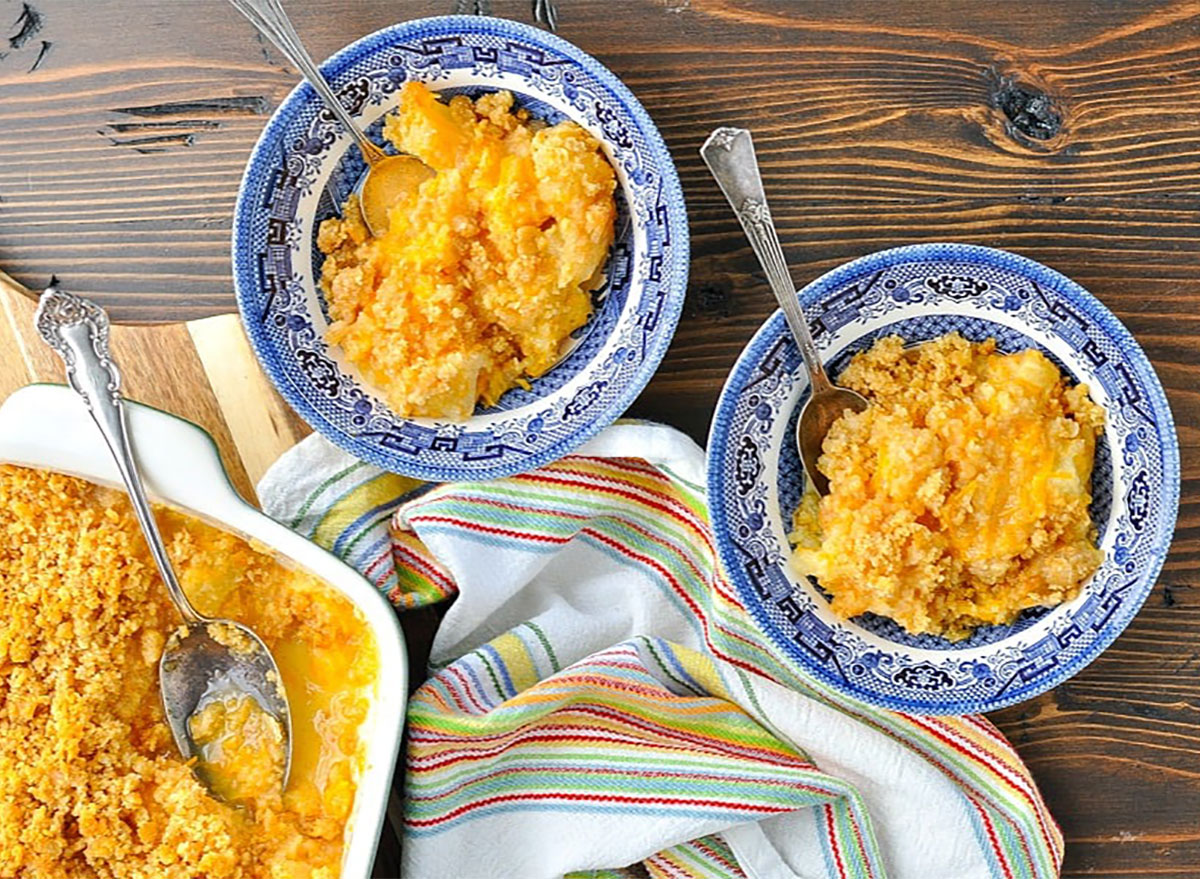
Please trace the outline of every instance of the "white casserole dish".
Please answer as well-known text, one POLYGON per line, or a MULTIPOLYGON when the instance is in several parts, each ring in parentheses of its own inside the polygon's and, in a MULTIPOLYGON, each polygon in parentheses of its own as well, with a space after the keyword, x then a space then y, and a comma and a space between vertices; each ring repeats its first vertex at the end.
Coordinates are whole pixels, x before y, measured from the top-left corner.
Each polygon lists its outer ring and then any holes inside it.
MULTIPOLYGON (((402 734, 407 692, 407 657, 400 628, 392 606, 363 576, 331 554, 247 504, 233 489, 210 434, 190 422, 151 407, 126 401, 127 420, 134 452, 151 498, 271 548, 280 559, 311 572, 352 601, 369 624, 378 645, 380 671, 368 716, 360 733, 368 747, 351 818, 347 825, 341 879, 366 879, 370 877, 402 734)), ((0 406, 0 462, 65 473, 124 490, 117 468, 82 400, 66 386, 33 384, 14 393, 0 406)))

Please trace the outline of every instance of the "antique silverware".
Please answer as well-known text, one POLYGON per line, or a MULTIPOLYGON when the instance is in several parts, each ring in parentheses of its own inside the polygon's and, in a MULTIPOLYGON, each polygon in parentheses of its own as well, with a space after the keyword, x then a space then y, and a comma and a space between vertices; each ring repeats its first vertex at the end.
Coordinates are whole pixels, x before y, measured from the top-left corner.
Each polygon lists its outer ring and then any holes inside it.
POLYGON ((407 155, 390 155, 369 139, 343 105, 306 50, 279 0, 229 0, 237 9, 296 66, 320 96, 326 106, 355 140, 368 167, 356 188, 364 221, 373 235, 378 237, 387 231, 389 208, 433 175, 434 171, 415 157, 407 155))
POLYGON ((159 663, 162 704, 175 741, 185 759, 197 758, 196 773, 212 790, 212 780, 205 775, 206 766, 190 732, 189 719, 210 702, 232 695, 250 697, 279 724, 284 758, 281 782, 285 787, 291 763, 291 723, 289 706, 277 665, 267 647, 250 628, 233 621, 208 618, 196 610, 183 591, 172 566, 143 487, 127 431, 118 368, 109 351, 109 322, 106 312, 91 301, 49 286, 41 296, 34 319, 40 336, 64 361, 68 383, 82 398, 114 458, 152 555, 171 599, 184 623, 169 634, 159 663))
MULTIPOLYGON (((552 32, 556 30, 558 14, 554 0, 532 0, 532 13, 536 22, 552 32)), ((492 15, 492 7, 491 0, 454 0, 451 10, 451 14, 465 14, 492 15)))
POLYGON ((787 267, 767 203, 750 132, 743 129, 723 127, 714 130, 700 150, 701 155, 733 209, 763 269, 795 339, 810 376, 811 394, 801 413, 797 424, 796 441, 807 478, 820 495, 826 495, 829 489, 828 479, 816 466, 830 425, 848 411, 857 412, 866 408, 868 401, 854 391, 834 385, 830 380, 819 357, 787 267))
POLYGON ((533 14, 536 21, 552 32, 556 31, 558 18, 558 12, 556 6, 555 0, 532 0, 533 14))

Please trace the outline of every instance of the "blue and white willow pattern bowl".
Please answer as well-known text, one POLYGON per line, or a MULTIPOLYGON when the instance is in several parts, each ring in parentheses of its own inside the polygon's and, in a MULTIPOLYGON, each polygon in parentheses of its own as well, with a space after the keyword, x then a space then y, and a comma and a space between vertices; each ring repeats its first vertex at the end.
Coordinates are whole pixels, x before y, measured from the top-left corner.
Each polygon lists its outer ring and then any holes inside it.
POLYGON ((799 292, 819 350, 833 375, 882 335, 897 334, 909 342, 924 341, 955 330, 974 341, 995 337, 1001 350, 1040 348, 1075 381, 1085 382, 1106 413, 1106 429, 1098 445, 1094 471, 1092 511, 1105 561, 1076 599, 1057 608, 1028 611, 1011 626, 988 626, 956 644, 935 636, 911 636, 889 619, 867 614, 847 621, 836 619, 818 585, 788 569, 790 522, 804 484, 794 440, 796 418, 808 394, 808 380, 780 311, 759 329, 740 357, 721 394, 709 439, 708 488, 717 546, 725 570, 756 621, 784 657, 802 671, 851 696, 887 708, 931 715, 988 711, 1024 700, 1062 683, 1101 653, 1129 623, 1150 591, 1165 558, 1174 528, 1180 486, 1179 453, 1173 422, 1163 390, 1147 358, 1122 324, 1082 287, 1039 263, 1004 251, 959 244, 929 244, 882 251, 840 266, 799 292))
POLYGON ((335 347, 323 342, 329 315, 316 281, 322 256, 314 245, 319 221, 335 214, 363 171, 361 156, 306 82, 296 88, 273 115, 251 155, 239 193, 233 230, 233 263, 238 303, 244 324, 258 358, 279 392, 314 428, 358 458, 391 471, 435 481, 494 478, 534 468, 570 452, 621 414, 647 383, 667 349, 681 310, 688 280, 688 233, 682 193, 669 152, 645 110, 611 72, 579 49, 546 32, 496 17, 451 16, 406 22, 369 35, 330 58, 321 69, 354 114, 370 124, 369 132, 379 142, 383 116, 398 105, 400 88, 406 80, 422 80, 437 92, 477 94, 502 89, 513 91, 519 105, 551 123, 570 117, 599 139, 618 176, 617 234, 591 321, 577 332, 572 352, 528 390, 510 390, 492 409, 478 410, 465 424, 397 416, 335 347))

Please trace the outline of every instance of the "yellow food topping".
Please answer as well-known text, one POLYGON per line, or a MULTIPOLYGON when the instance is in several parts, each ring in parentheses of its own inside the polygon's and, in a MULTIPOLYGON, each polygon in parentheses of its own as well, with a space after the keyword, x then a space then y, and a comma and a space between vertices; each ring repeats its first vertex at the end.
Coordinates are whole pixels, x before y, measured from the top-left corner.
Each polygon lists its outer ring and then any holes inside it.
POLYGON ((359 733, 378 674, 378 653, 372 634, 351 603, 308 573, 289 569, 235 536, 169 510, 159 510, 158 519, 183 588, 201 613, 244 622, 260 635, 278 661, 292 708, 294 760, 288 787, 253 793, 237 808, 213 797, 179 755, 161 710, 157 668, 166 635, 178 622, 125 496, 71 477, 6 466, 0 468, 0 716, 0 878, 25 879, 338 879, 344 834, 364 753, 359 733))
POLYGON ((321 280, 332 320, 327 336, 402 415, 466 419, 479 401, 491 405, 507 390, 547 371, 558 359, 570 334, 585 323, 591 311, 590 291, 596 288, 615 231, 615 175, 594 138, 572 121, 540 127, 523 111, 512 112, 513 96, 504 90, 472 100, 461 95, 441 104, 424 85, 412 81, 403 87, 399 111, 385 120, 384 134, 401 152, 416 156, 437 172, 393 206, 386 235, 371 238, 352 197, 344 216, 322 222, 317 244, 325 255, 321 280))
POLYGON ((201 758, 198 769, 213 791, 228 802, 248 801, 267 796, 282 788, 286 756, 282 725, 247 694, 231 693, 211 700, 189 718, 189 731, 201 758))
POLYGON ((1026 608, 1057 605, 1074 597, 1103 560, 1088 510, 1095 444, 1103 425, 1103 411, 1089 398, 1086 386, 1068 387, 1058 369, 1038 350, 998 354, 993 340, 974 344, 954 333, 907 350, 899 337, 885 337, 854 358, 839 382, 865 395, 871 403, 863 412, 846 414, 829 429, 818 466, 831 482, 828 496, 806 495, 796 513, 792 566, 801 574, 814 576, 832 597, 832 610, 843 618, 871 611, 891 618, 912 633, 933 633, 958 641, 982 624, 1009 624, 1026 608))
POLYGON ((206 628, 206 632, 215 642, 228 648, 232 653, 248 655, 254 652, 254 643, 246 633, 236 626, 220 622, 209 624, 206 628))

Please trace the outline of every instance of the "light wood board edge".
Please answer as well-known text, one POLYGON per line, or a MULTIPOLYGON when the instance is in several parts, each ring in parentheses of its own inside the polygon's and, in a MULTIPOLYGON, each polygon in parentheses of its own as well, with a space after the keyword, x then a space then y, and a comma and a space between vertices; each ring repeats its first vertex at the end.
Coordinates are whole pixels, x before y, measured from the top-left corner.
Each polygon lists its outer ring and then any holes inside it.
POLYGON ((296 416, 277 393, 259 366, 238 318, 232 314, 188 322, 185 326, 200 360, 248 477, 255 484, 280 455, 310 432, 306 425, 296 416))

